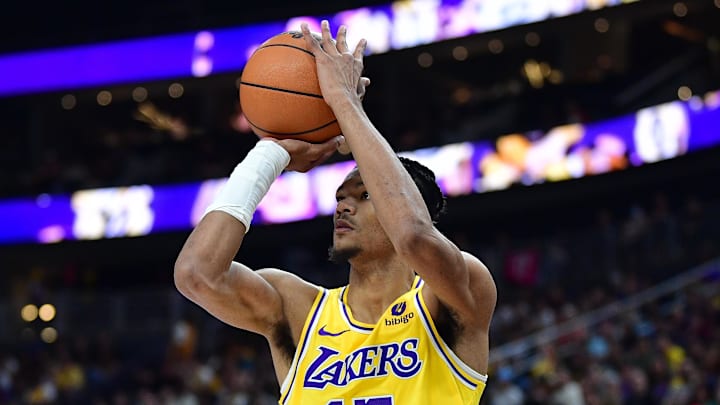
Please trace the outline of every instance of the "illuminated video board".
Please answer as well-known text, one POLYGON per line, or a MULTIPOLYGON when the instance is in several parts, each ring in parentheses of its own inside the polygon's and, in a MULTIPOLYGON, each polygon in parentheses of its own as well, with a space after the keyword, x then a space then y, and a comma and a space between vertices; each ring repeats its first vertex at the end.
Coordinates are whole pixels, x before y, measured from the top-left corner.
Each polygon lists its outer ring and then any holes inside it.
MULTIPOLYGON (((505 189, 516 184, 530 185, 552 181, 559 181, 621 170, 669 159, 720 144, 720 92, 716 91, 686 102, 678 101, 644 109, 633 114, 597 123, 560 126, 544 132, 504 135, 493 141, 468 142, 418 150, 401 154, 415 159, 434 170, 441 189, 450 197, 505 189)), ((213 179, 207 181, 177 185, 143 185, 78 191, 69 195, 49 195, 0 201, 0 244, 21 243, 50 243, 62 241, 138 236, 159 232, 188 230, 197 224, 206 208, 226 179, 213 179)), ((319 166, 307 173, 286 172, 275 181, 255 213, 252 223, 260 225, 304 220, 332 213, 335 207, 335 190, 354 165, 353 161, 319 166)))

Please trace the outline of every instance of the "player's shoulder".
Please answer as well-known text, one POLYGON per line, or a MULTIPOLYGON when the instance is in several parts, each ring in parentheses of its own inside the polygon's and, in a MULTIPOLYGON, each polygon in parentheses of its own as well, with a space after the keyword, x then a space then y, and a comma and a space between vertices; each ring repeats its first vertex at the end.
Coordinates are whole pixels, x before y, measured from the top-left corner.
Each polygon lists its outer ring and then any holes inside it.
POLYGON ((473 271, 478 271, 484 273, 490 274, 490 271, 487 267, 479 258, 472 254, 466 251, 461 251, 462 256, 467 266, 472 268, 473 271))
POLYGON ((259 275, 265 279, 277 292, 281 298, 283 310, 283 318, 287 321, 293 341, 297 344, 302 329, 307 317, 317 298, 319 293, 323 288, 309 282, 290 272, 274 268, 267 268, 258 270, 259 275))
POLYGON ((476 256, 466 251, 461 251, 463 258, 470 273, 470 279, 472 284, 477 288, 484 290, 483 293, 495 292, 496 288, 494 280, 491 272, 485 264, 476 256))
POLYGON ((298 344, 304 324, 322 288, 315 285, 290 272, 274 268, 266 268, 257 270, 258 275, 271 285, 280 297, 282 304, 282 321, 277 323, 276 328, 269 339, 272 343, 286 352, 291 359, 298 344))
POLYGON ((264 268, 257 270, 257 273, 271 285, 285 299, 299 299, 303 298, 313 300, 317 296, 318 292, 323 290, 323 288, 307 281, 297 275, 287 271, 275 268, 264 268))

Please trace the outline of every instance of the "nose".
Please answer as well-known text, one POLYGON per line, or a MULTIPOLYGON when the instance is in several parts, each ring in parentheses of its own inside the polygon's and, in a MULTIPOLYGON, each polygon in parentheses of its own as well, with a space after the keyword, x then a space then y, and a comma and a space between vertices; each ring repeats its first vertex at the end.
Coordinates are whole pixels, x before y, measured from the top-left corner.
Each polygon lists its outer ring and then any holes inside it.
POLYGON ((351 215, 355 213, 355 206, 353 202, 349 200, 351 200, 351 198, 343 198, 342 200, 337 203, 336 210, 336 215, 339 215, 344 213, 351 214, 351 215))

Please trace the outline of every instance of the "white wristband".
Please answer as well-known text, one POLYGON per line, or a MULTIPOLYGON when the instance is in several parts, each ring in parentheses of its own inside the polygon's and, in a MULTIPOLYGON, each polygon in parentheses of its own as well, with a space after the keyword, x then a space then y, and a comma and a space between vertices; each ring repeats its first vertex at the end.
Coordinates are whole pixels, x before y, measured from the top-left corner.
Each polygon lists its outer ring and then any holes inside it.
POLYGON ((235 168, 226 183, 218 193, 213 201, 206 210, 204 215, 212 211, 223 211, 234 217, 245 225, 246 233, 249 229, 251 221, 258 204, 268 191, 273 182, 290 162, 290 155, 281 145, 269 140, 260 140, 241 162, 235 168))

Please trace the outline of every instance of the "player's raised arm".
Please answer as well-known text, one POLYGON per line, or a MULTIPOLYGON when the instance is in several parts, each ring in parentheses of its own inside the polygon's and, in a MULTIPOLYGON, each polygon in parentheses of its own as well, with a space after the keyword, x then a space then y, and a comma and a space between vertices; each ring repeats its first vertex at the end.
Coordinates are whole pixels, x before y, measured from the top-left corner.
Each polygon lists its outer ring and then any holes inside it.
MULTIPOLYGON (((460 318, 464 325, 487 330, 495 303, 495 288, 489 273, 479 261, 463 254, 457 247, 436 229, 420 193, 412 179, 388 143, 373 125, 363 110, 361 102, 354 89, 358 86, 363 67, 364 40, 351 52, 346 43, 346 28, 342 25, 338 30, 336 46, 333 42, 327 21, 322 23, 322 40, 318 41, 308 34, 306 38, 317 60, 318 74, 323 95, 335 114, 355 159, 379 221, 397 252, 426 282, 434 294, 460 318)), ((303 33, 309 34, 308 27, 304 24, 303 33)))
POLYGON ((174 274, 176 286, 185 296, 228 324, 270 337, 276 324, 285 318, 281 284, 295 283, 298 289, 307 288, 308 284, 289 274, 285 277, 278 277, 277 272, 265 275, 233 261, 249 228, 256 207, 271 185, 284 169, 306 171, 332 154, 338 145, 338 140, 334 139, 322 144, 313 144, 292 140, 261 140, 235 169, 201 221, 192 232, 182 249, 176 261, 174 274))

